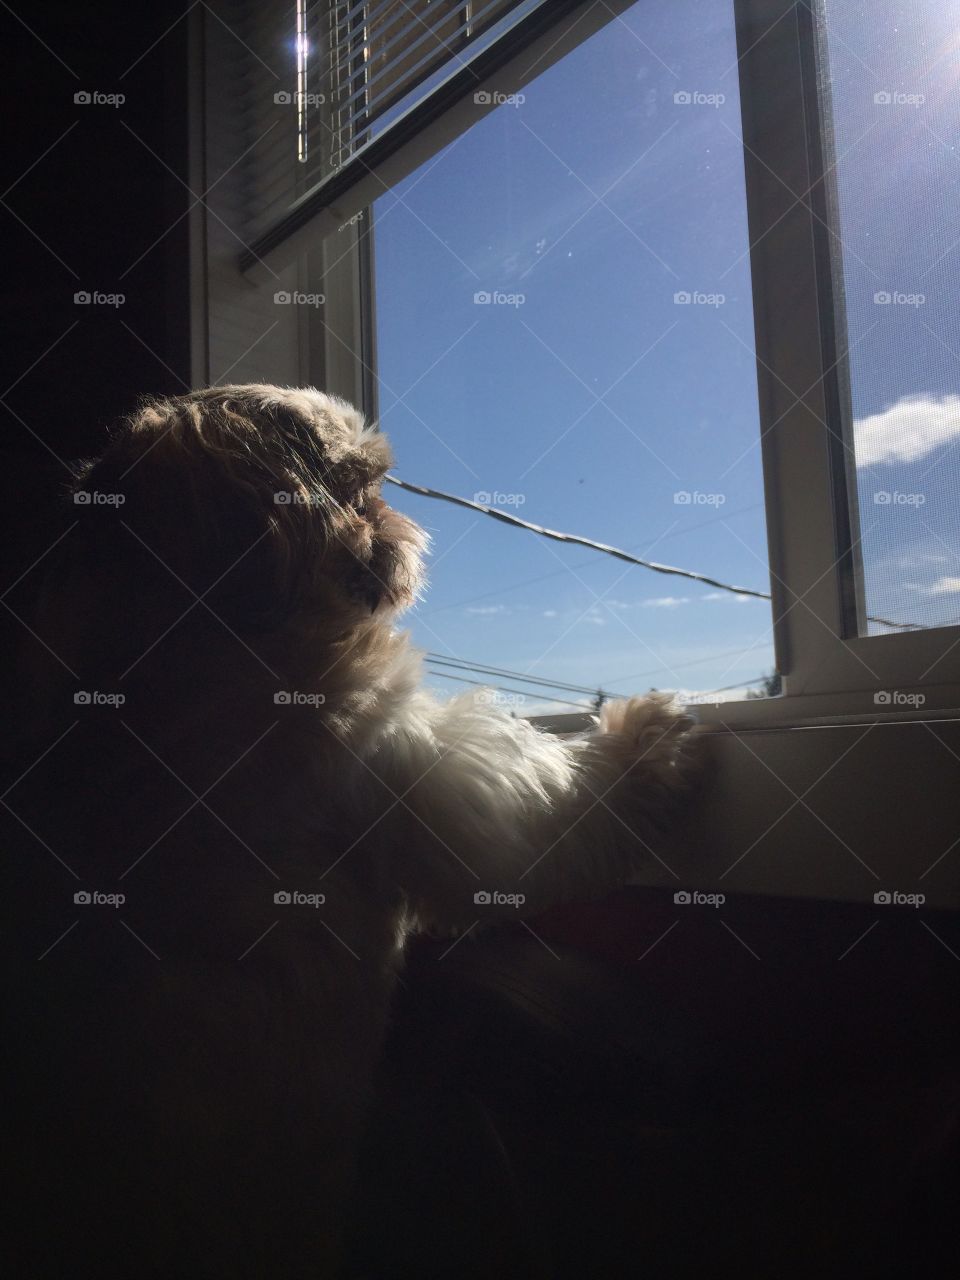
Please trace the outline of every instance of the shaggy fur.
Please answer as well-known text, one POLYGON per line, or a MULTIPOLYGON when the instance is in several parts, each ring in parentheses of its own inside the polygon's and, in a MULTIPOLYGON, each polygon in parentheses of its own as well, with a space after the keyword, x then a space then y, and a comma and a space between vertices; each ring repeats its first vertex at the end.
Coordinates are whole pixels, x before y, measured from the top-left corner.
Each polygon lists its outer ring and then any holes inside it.
MULTIPOLYGON (((620 884, 673 817, 691 770, 689 723, 663 696, 607 704, 593 733, 573 740, 546 735, 472 693, 441 703, 421 687, 421 660, 394 622, 421 590, 426 535, 379 496, 390 448, 351 406, 314 390, 224 386, 147 404, 115 433, 102 458, 79 469, 75 490, 89 495, 50 575, 40 627, 89 690, 125 693, 122 708, 91 709, 72 766, 74 855, 97 888, 125 892, 124 920, 161 960, 156 965, 117 930, 119 962, 145 966, 100 1043, 74 1037, 80 1068, 112 1097, 122 1075, 125 1117, 115 1136, 123 1167, 104 1193, 123 1201, 110 1228, 124 1240, 132 1274, 176 1274, 185 1254, 195 1275, 331 1275, 355 1148, 404 936, 414 927, 449 933, 531 913, 620 884), (323 905, 274 902, 277 892, 325 895, 323 905)), ((77 712, 68 681, 52 694, 46 679, 47 731, 77 712)), ((102 1131, 89 1139, 95 1179, 102 1131)))

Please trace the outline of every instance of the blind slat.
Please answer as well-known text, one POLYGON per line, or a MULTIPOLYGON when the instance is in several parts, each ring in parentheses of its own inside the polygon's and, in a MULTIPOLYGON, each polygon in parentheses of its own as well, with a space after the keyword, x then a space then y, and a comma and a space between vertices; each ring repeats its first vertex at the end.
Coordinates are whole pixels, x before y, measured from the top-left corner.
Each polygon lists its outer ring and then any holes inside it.
POLYGON ((218 6, 237 37, 225 52, 232 70, 229 77, 243 148, 250 148, 242 160, 245 201, 244 235, 254 237, 284 214, 303 191, 334 174, 384 126, 379 121, 402 102, 415 102, 417 88, 470 51, 471 43, 526 0, 310 0, 238 0, 235 7, 223 0, 218 6), (305 32, 305 44, 298 41, 297 31, 305 32))

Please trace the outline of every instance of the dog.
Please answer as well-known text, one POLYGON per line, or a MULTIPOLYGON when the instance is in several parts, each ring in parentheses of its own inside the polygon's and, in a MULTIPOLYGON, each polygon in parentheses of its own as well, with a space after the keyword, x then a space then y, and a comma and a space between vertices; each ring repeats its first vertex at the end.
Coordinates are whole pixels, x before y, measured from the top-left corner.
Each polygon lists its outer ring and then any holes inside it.
POLYGON ((50 738, 71 717, 78 725, 61 751, 62 835, 80 880, 124 901, 83 924, 44 962, 52 978, 38 1016, 61 1074, 37 1092, 80 1081, 98 1120, 73 1118, 33 1169, 41 1201, 71 1169, 58 1212, 71 1249, 104 1236, 119 1275, 335 1276, 358 1142, 406 936, 419 929, 450 935, 601 894, 624 881, 676 818, 697 771, 694 731, 687 716, 662 694, 606 703, 589 733, 571 738, 544 733, 471 692, 444 702, 423 687, 421 657, 396 621, 424 590, 425 532, 385 502, 380 489, 393 460, 387 439, 346 402, 315 390, 244 384, 147 401, 115 430, 101 457, 78 468, 72 491, 74 526, 53 555, 37 623, 63 680, 45 674, 35 696, 50 738))

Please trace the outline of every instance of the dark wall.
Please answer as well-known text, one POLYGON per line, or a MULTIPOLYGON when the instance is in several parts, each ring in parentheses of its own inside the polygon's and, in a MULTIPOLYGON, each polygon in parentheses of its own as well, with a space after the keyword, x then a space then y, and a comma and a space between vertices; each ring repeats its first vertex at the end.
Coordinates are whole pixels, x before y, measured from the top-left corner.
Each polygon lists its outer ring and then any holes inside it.
MULTIPOLYGON (((5 94, 1 221, 4 231, 4 270, 0 290, 3 330, 0 382, 3 460, 0 491, 7 528, 0 555, 3 593, 50 545, 70 513, 61 503, 68 462, 98 450, 105 423, 130 408, 142 393, 178 392, 189 378, 187 210, 193 199, 178 178, 187 181, 187 4, 99 1, 88 6, 55 2, 38 7, 14 0, 13 12, 0 8, 5 94), (74 295, 79 292, 126 295, 122 305, 76 305, 74 295), (125 95, 122 105, 74 102, 77 92, 125 95)), ((40 575, 34 569, 8 593, 0 622, 4 641, 36 643, 10 609, 27 622, 40 575)))

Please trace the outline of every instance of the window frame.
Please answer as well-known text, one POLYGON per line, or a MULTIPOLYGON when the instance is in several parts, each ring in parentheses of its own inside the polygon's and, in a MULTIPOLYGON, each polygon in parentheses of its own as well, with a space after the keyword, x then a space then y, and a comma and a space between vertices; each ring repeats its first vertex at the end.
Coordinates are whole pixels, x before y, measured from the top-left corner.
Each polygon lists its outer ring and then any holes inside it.
MULTIPOLYGON (((734 0, 758 379, 759 437, 763 468, 774 649, 784 691, 780 697, 698 705, 698 719, 715 728, 769 727, 903 718, 904 704, 883 703, 878 694, 922 697, 911 713, 915 720, 960 707, 960 626, 862 637, 857 610, 858 547, 850 532, 857 527, 855 487, 847 485, 849 394, 838 239, 830 230, 835 211, 829 136, 829 98, 818 78, 825 0, 734 0)), ((391 126, 401 141, 377 137, 350 164, 362 172, 352 189, 338 177, 333 202, 316 206, 312 223, 292 218, 286 244, 271 234, 260 245, 269 263, 277 253, 299 254, 307 289, 327 295, 322 313, 302 316, 303 333, 297 360, 301 379, 359 402, 371 418, 377 417, 373 241, 369 204, 478 120, 473 94, 487 88, 515 92, 629 6, 624 0, 598 7, 588 1, 557 6, 557 21, 513 55, 482 50, 475 60, 460 60, 430 110, 412 109, 391 126), (360 210, 360 223, 346 224, 360 210), (471 64, 485 74, 470 76, 471 64)), ((237 271, 250 287, 266 288, 262 257, 249 248, 238 256, 237 271)), ((575 729, 590 719, 587 715, 533 717, 556 729, 575 729)))
POLYGON ((824 29, 822 0, 810 7, 795 0, 735 0, 746 184, 753 287, 761 437, 776 658, 785 685, 782 696, 701 708, 705 723, 768 724, 854 717, 886 718, 899 712, 876 695, 923 696, 917 715, 956 708, 960 702, 960 629, 952 627, 862 637, 853 595, 858 574, 854 488, 847 485, 849 394, 838 236, 834 235, 835 197, 830 177, 837 159, 829 155, 829 99, 817 75, 824 29))

